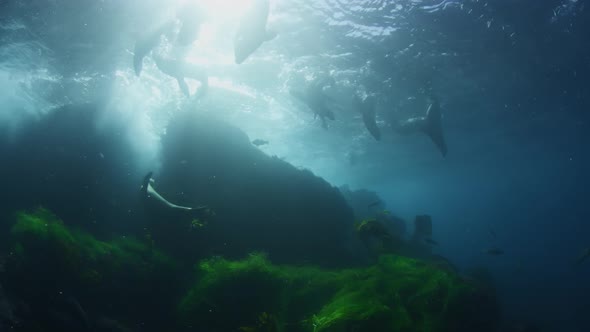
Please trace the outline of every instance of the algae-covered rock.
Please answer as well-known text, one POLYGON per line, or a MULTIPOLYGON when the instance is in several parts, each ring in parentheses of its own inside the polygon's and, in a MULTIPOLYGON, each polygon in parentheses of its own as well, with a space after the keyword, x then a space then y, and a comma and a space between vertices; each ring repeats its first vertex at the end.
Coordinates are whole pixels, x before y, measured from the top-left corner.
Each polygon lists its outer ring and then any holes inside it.
POLYGON ((17 222, 12 228, 12 234, 17 244, 18 251, 26 264, 28 260, 42 259, 46 263, 51 263, 55 269, 59 269, 75 279, 90 286, 101 282, 105 278, 110 278, 124 270, 126 274, 134 275, 139 278, 145 278, 162 269, 171 269, 173 264, 171 260, 159 252, 133 238, 119 237, 109 242, 99 241, 87 233, 67 228, 62 221, 45 209, 40 208, 32 213, 22 212, 17 213, 17 222))
POLYGON ((32 213, 20 212, 16 214, 16 221, 11 231, 14 244, 14 253, 7 278, 11 288, 17 291, 19 298, 28 299, 33 303, 44 303, 51 306, 51 300, 58 294, 66 293, 74 295, 83 303, 90 303, 97 308, 107 308, 116 314, 140 315, 145 313, 140 304, 153 302, 151 307, 163 307, 167 302, 170 307, 172 291, 177 286, 175 282, 175 263, 169 258, 147 245, 133 238, 119 237, 108 242, 98 240, 89 234, 81 231, 67 228, 62 221, 45 209, 38 209, 32 213))
POLYGON ((248 260, 232 262, 216 258, 202 262, 199 266, 201 274, 199 281, 183 300, 180 307, 180 312, 186 322, 191 325, 206 322, 213 325, 220 330, 227 331, 238 329, 242 324, 255 323, 261 313, 266 312, 274 312, 281 304, 282 281, 274 266, 270 265, 262 255, 252 255, 248 260))
MULTIPOLYGON (((469 314, 487 318, 487 312, 478 312, 471 301, 474 297, 483 301, 482 305, 488 309, 495 305, 492 299, 478 297, 475 287, 464 282, 454 274, 418 260, 395 256, 382 256, 374 267, 339 270, 325 270, 308 267, 282 266, 272 265, 263 255, 250 255, 247 259, 239 261, 229 261, 219 258, 204 261, 199 264, 199 274, 196 283, 180 303, 179 312, 183 324, 197 329, 259 331, 327 331, 331 332, 348 331, 450 331, 448 326, 452 326, 456 331, 465 331, 457 323, 468 302, 469 314), (260 316, 272 317, 273 324, 260 327, 260 316)), ((492 331, 488 320, 483 319, 482 326, 471 324, 468 328, 480 331, 492 331)))
MULTIPOLYGON (((18 135, 11 140, 0 140, 0 150, 2 157, 0 172, 3 176, 3 185, 7 188, 15 188, 4 196, 0 208, 0 216, 7 217, 15 211, 42 205, 58 215, 69 225, 85 221, 97 221, 84 225, 88 229, 106 234, 114 230, 128 232, 136 230, 134 222, 120 222, 121 219, 130 220, 134 215, 138 187, 144 174, 148 171, 152 161, 146 150, 136 148, 126 137, 138 138, 140 122, 113 115, 113 108, 103 103, 63 105, 39 114, 38 120, 24 122, 20 131, 22 135, 18 135)), ((152 144, 146 141, 142 141, 143 148, 152 144)), ((0 220, 0 228, 7 225, 0 220)))
POLYGON ((387 254, 398 253, 404 244, 404 240, 397 233, 391 233, 385 224, 377 219, 366 219, 356 225, 356 232, 358 237, 371 255, 378 256, 382 254, 387 254))

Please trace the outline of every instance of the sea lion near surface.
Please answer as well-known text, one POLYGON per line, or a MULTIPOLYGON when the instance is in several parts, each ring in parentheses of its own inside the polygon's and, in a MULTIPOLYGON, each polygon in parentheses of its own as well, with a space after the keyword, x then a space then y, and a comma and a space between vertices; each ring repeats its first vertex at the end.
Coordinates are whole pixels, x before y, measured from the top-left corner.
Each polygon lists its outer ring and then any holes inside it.
POLYGON ((410 118, 399 123, 392 129, 401 134, 409 134, 419 132, 426 134, 431 140, 444 157, 446 156, 448 151, 443 129, 442 124, 442 116, 438 99, 432 98, 432 102, 428 108, 425 116, 410 118))
POLYGON ((265 42, 270 40, 276 37, 276 32, 267 29, 266 25, 268 20, 270 5, 268 0, 253 0, 251 7, 242 17, 234 39, 234 48, 235 64, 241 64, 265 42))

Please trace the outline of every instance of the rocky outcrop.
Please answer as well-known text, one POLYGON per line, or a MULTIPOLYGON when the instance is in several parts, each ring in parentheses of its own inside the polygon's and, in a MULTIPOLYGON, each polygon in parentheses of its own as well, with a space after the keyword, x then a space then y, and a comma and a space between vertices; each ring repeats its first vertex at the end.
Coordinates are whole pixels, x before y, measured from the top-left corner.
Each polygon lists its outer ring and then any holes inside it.
MULTIPOLYGON (((157 177, 158 190, 164 193, 173 201, 185 205, 208 205, 217 215, 192 241, 180 241, 180 243, 190 243, 191 248, 203 254, 220 254, 231 257, 238 257, 253 250, 264 251, 275 261, 296 263, 311 262, 327 266, 349 264, 351 255, 350 240, 353 236, 353 212, 337 189, 309 171, 299 169, 278 158, 267 156, 251 144, 247 136, 238 129, 213 118, 192 113, 182 113, 172 120, 162 141, 162 168, 157 177)), ((178 237, 169 237, 169 243, 178 237)))

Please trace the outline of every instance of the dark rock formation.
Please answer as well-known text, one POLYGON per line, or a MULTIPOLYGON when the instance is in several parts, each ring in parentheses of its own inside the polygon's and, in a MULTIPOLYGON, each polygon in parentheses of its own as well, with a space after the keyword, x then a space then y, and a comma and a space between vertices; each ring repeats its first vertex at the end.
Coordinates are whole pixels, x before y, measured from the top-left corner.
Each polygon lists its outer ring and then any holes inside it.
POLYGON ((266 251, 275 262, 312 262, 324 265, 339 265, 350 261, 349 241, 353 236, 353 213, 338 190, 309 171, 298 169, 275 157, 269 157, 250 144, 250 140, 243 132, 220 121, 193 113, 181 113, 169 124, 166 135, 162 140, 162 170, 155 176, 159 190, 174 203, 191 206, 202 204, 207 205, 215 211, 217 217, 190 240, 177 241, 179 234, 171 234, 167 242, 190 247, 204 256, 215 254, 236 257, 253 250, 266 251))
POLYGON ((362 220, 374 217, 375 213, 385 209, 385 202, 379 197, 377 193, 363 189, 359 190, 352 190, 346 185, 339 188, 344 197, 353 210, 357 220, 362 220))
POLYGON ((399 236, 405 235, 406 231, 406 224, 404 220, 388 211, 386 204, 375 192, 364 189, 352 190, 347 186, 343 186, 339 188, 347 202, 353 209, 356 221, 371 219, 375 218, 384 224, 388 228, 390 232, 399 236))
MULTIPOLYGON (((53 111, 20 131, 20 135, 11 142, 0 142, 0 152, 3 156, 0 171, 5 179, 4 188, 10 188, 5 199, 0 200, 0 214, 6 221, 14 211, 43 205, 70 225, 75 224, 103 237, 115 233, 134 233, 143 238, 148 217, 139 204, 139 188, 145 174, 150 170, 155 171, 156 189, 173 203, 191 206, 205 204, 214 209, 216 216, 207 226, 191 230, 191 223, 183 224, 176 220, 161 220, 158 227, 148 229, 152 238, 165 249, 185 253, 188 260, 214 254, 236 257, 252 250, 265 251, 276 262, 302 262, 311 261, 325 265, 337 265, 350 259, 350 240, 353 236, 353 213, 337 189, 308 171, 298 169, 283 161, 266 155, 250 144, 248 137, 238 129, 216 120, 183 111, 171 121, 162 140, 161 153, 162 169, 138 161, 142 156, 129 142, 130 129, 136 124, 120 119, 112 119, 104 126, 104 107, 89 104, 63 107, 53 111)), ((9 223, 1 223, 5 229, 9 223)))
POLYGON ((137 156, 126 138, 129 125, 119 121, 113 121, 112 125, 100 126, 104 109, 96 105, 87 104, 66 106, 52 111, 34 123, 29 123, 21 129, 19 135, 11 141, 0 142, 0 152, 2 156, 0 171, 3 175, 4 198, 0 200, 0 215, 7 216, 17 210, 43 205, 53 211, 67 223, 81 223, 97 231, 113 232, 113 226, 120 230, 129 230, 130 222, 121 222, 127 215, 132 203, 136 198, 143 171, 136 165, 137 156))

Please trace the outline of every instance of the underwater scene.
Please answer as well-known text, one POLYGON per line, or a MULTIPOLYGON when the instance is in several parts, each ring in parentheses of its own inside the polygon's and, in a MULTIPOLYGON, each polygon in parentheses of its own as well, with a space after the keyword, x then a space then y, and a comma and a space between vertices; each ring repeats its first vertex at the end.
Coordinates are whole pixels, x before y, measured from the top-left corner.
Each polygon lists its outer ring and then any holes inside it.
POLYGON ((0 307, 0 332, 590 332, 590 38, 590 3, 585 0, 0 0, 0 307))

